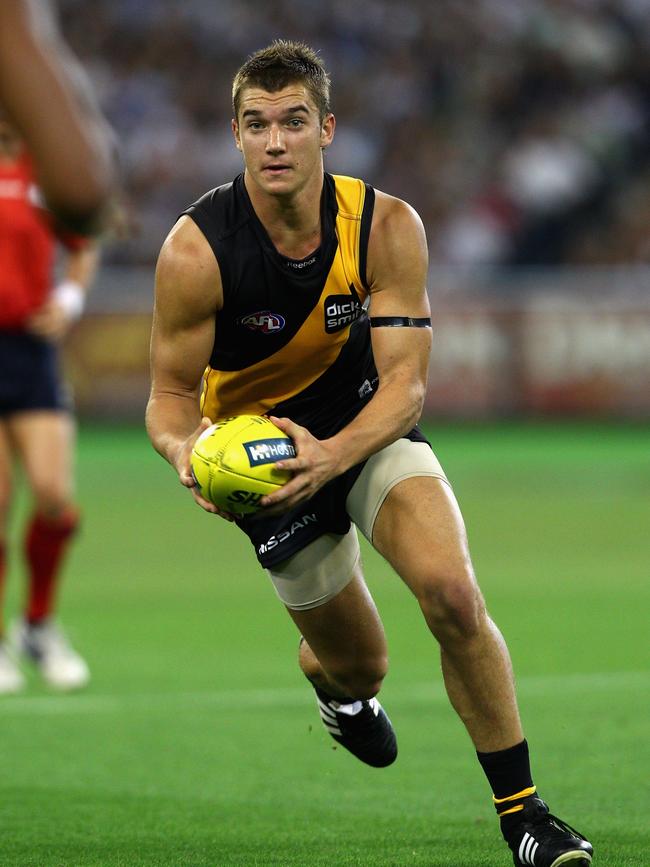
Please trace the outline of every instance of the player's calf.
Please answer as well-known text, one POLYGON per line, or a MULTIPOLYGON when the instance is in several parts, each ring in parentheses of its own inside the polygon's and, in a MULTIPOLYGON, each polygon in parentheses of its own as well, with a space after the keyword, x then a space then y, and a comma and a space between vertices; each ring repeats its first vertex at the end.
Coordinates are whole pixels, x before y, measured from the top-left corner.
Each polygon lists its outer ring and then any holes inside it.
POLYGON ((385 655, 374 655, 364 659, 356 658, 352 661, 343 658, 339 661, 331 660, 326 673, 320 663, 304 638, 301 636, 299 650, 299 666, 312 685, 333 696, 354 696, 359 699, 368 700, 377 695, 380 690, 388 669, 388 663, 385 655))

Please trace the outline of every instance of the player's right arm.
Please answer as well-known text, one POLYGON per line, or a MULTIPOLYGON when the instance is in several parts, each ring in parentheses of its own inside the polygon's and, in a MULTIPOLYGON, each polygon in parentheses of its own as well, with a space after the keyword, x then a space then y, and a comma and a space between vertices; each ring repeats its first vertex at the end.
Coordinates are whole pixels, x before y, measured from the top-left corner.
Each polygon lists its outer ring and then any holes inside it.
POLYGON ((147 432, 154 447, 177 471, 182 484, 192 489, 196 501, 208 511, 218 513, 217 507, 200 497, 190 471, 191 448, 198 435, 210 424, 210 420, 201 418, 199 402, 202 376, 213 349, 216 314, 222 305, 222 288, 218 264, 206 239, 191 218, 184 216, 176 224, 163 244, 156 268, 155 301, 151 345, 151 391, 146 413, 147 432))

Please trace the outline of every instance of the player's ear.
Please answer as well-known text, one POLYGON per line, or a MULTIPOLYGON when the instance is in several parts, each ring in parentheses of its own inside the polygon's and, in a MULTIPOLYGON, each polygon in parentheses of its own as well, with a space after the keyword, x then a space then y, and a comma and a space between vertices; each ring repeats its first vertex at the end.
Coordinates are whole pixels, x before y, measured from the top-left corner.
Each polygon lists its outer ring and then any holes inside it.
POLYGON ((234 117, 231 121, 231 127, 235 141, 235 144, 238 150, 242 151, 241 141, 239 131, 239 127, 236 119, 234 117))
POLYGON ((335 117, 332 113, 328 113, 324 118, 321 125, 320 146, 323 149, 329 146, 333 140, 336 123, 335 117))

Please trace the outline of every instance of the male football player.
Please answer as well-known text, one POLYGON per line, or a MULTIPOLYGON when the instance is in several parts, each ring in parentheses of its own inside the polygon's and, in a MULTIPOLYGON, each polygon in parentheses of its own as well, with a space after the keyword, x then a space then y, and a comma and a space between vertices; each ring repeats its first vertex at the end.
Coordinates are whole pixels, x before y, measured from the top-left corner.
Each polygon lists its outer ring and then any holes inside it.
POLYGON ((492 789, 502 831, 517 865, 585 867, 591 860, 592 845, 550 813, 534 786, 516 702, 509 655, 501 634, 488 615, 472 569, 462 517, 449 482, 417 424, 423 406, 431 341, 430 309, 426 290, 427 246, 421 220, 409 205, 353 178, 324 173, 322 153, 332 141, 336 122, 329 105, 329 79, 318 56, 307 46, 280 40, 251 56, 234 77, 232 132, 245 169, 233 182, 210 191, 190 207, 171 230, 159 257, 152 345, 152 388, 147 417, 149 437, 204 509, 219 512, 198 493, 190 472, 189 455, 197 435, 212 421, 243 413, 266 414, 295 441, 297 456, 277 463, 295 474, 289 483, 263 499, 261 515, 239 520, 301 635, 299 664, 314 688, 324 726, 337 741, 368 765, 386 766, 396 758, 397 744, 391 723, 376 697, 387 669, 387 648, 381 620, 362 576, 357 527, 391 564, 418 601, 427 624, 440 645, 444 679, 449 698, 468 731, 492 789))

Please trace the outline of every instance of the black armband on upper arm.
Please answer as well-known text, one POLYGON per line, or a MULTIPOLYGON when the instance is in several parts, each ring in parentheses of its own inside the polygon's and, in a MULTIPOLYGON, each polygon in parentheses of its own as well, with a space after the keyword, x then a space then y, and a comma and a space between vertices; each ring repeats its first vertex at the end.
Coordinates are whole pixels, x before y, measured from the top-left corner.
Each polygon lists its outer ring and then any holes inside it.
POLYGON ((370 321, 371 327, 406 327, 431 328, 431 317, 414 318, 410 317, 388 316, 386 317, 370 317, 370 321))

